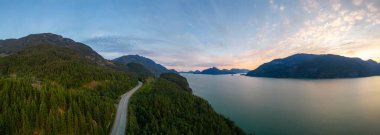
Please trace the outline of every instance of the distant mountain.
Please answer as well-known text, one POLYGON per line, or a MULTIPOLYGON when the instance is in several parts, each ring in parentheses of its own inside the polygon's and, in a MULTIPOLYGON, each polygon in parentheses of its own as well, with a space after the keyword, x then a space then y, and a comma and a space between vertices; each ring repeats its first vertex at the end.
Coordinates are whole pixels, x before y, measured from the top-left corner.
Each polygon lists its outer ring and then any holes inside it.
POLYGON ((213 68, 206 69, 200 72, 199 74, 209 74, 213 75, 228 74, 233 74, 233 73, 227 70, 221 70, 215 67, 211 67, 213 68))
POLYGON ((158 64, 152 60, 148 58, 142 56, 136 55, 126 55, 113 60, 111 61, 120 63, 124 64, 127 64, 132 62, 140 64, 144 66, 148 69, 153 73, 157 75, 157 76, 163 73, 169 73, 167 72, 176 73, 178 72, 172 69, 170 70, 163 66, 159 64, 158 64))
POLYGON ((380 75, 380 64, 372 60, 365 61, 361 59, 357 58, 352 58, 329 54, 325 55, 303 54, 296 54, 286 58, 273 60, 260 66, 256 69, 247 73, 247 76, 263 77, 284 78, 344 78, 365 77, 377 75, 380 75))
POLYGON ((187 73, 198 74, 202 72, 199 70, 193 70, 195 71, 191 70, 192 71, 184 71, 179 73, 187 73))
POLYGON ((147 78, 156 76, 151 71, 141 64, 132 62, 127 64, 117 63, 119 62, 114 62, 115 66, 113 66, 113 68, 120 71, 124 71, 134 75, 141 81, 145 80, 147 78))
POLYGON ((214 75, 229 74, 245 73, 249 72, 249 70, 247 69, 238 69, 234 68, 230 70, 226 69, 222 69, 222 70, 215 67, 211 67, 213 68, 206 69, 202 71, 198 72, 196 72, 196 71, 192 73, 197 74, 209 74, 214 75))
POLYGON ((247 69, 241 69, 234 68, 230 69, 231 72, 236 73, 247 73, 251 70, 247 69))

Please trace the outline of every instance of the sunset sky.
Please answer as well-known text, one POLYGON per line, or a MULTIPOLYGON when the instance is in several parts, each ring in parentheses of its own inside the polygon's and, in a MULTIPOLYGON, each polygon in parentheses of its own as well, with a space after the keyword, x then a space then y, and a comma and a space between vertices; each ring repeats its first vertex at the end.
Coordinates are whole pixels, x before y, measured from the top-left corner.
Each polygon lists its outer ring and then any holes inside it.
POLYGON ((297 53, 303 53, 324 54, 328 53, 361 58, 365 60, 372 59, 380 62, 380 0, 326 0, 322 1, 304 0, 173 0, 122 0, 118 1, 106 0, 102 1, 98 0, 0 0, 0 39, 17 38, 34 33, 44 33, 48 32, 58 34, 87 44, 106 58, 110 59, 129 54, 138 54, 152 59, 165 66, 182 71, 186 70, 203 69, 213 66, 224 68, 245 68, 252 69, 275 58, 281 58, 297 53))

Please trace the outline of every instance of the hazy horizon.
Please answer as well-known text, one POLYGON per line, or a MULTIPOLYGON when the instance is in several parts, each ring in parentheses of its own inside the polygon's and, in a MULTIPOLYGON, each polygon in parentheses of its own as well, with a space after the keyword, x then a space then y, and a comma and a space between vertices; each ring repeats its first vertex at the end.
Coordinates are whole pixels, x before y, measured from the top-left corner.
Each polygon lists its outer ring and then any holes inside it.
POLYGON ((150 58, 167 67, 181 71, 199 70, 211 67, 217 67, 222 69, 239 68, 255 69, 259 65, 277 58, 283 58, 296 53, 327 54, 335 54, 350 57, 358 57, 364 60, 372 59, 380 62, 380 7, 380 1, 372 0, 326 0, 322 1, 304 0, 266 0, 260 1, 238 0, 234 1, 222 0, 175 0, 159 1, 143 0, 109 1, 70 0, 64 1, 39 0, 35 1, 0 1, 0 17, 4 19, 0 23, 0 39, 17 38, 30 34, 51 32, 87 44, 107 59, 111 59, 125 55, 138 54, 150 58))

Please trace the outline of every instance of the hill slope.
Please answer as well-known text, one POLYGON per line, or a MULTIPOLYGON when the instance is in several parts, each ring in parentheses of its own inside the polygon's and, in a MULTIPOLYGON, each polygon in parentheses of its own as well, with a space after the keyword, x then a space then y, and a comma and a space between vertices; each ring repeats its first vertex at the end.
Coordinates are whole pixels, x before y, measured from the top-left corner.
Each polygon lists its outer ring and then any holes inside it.
POLYGON ((276 59, 270 62, 264 64, 260 66, 256 69, 247 73, 247 76, 265 77, 284 78, 343 78, 364 77, 376 75, 380 75, 380 65, 372 60, 364 61, 358 58, 352 58, 335 55, 324 55, 302 54, 297 54, 281 59, 276 59))

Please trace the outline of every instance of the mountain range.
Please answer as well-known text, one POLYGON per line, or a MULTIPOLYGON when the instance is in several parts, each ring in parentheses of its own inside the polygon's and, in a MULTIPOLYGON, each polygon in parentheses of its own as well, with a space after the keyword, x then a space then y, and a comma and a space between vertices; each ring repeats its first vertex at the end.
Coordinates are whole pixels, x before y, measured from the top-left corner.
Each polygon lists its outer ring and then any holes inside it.
POLYGON ((221 134, 245 134, 240 128, 235 126, 233 122, 214 111, 207 101, 194 95, 186 79, 178 74, 172 73, 161 74, 158 78, 156 68, 157 64, 140 56, 131 56, 137 60, 122 63, 106 60, 96 52, 86 45, 58 35, 49 33, 35 34, 17 39, 0 40, 0 134, 99 134, 109 134, 116 112, 115 104, 119 102, 120 96, 135 86, 139 80, 144 82, 144 86, 135 93, 134 98, 140 102, 131 103, 128 117, 129 121, 127 130, 128 134, 184 134, 190 131, 194 134, 210 133, 221 134), (161 121, 158 126, 157 121, 161 121), (154 71, 155 75, 150 71, 154 71))
POLYGON ((284 78, 346 78, 365 77, 377 75, 380 75, 380 64, 372 60, 365 61, 359 58, 353 58, 336 55, 328 54, 324 55, 306 54, 297 54, 281 59, 275 59, 270 62, 263 64, 256 69, 247 73, 247 76, 261 77, 284 78))

